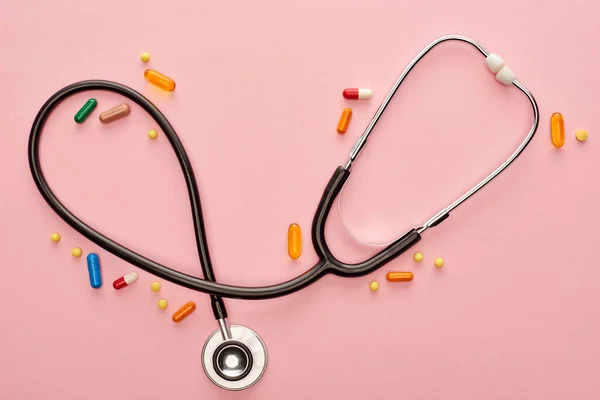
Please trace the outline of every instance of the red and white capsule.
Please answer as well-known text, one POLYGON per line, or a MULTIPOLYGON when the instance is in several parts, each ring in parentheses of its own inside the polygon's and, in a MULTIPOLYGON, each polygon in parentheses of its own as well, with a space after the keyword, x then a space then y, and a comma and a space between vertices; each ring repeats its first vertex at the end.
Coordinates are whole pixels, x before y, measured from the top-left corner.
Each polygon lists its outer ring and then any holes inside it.
POLYGON ((357 100, 369 99, 372 97, 373 93, 371 89, 363 88, 348 88, 343 91, 343 97, 346 99, 359 99, 357 100))
POLYGON ((135 272, 131 272, 119 278, 113 282, 113 287, 117 290, 121 289, 134 283, 138 278, 138 274, 135 272))

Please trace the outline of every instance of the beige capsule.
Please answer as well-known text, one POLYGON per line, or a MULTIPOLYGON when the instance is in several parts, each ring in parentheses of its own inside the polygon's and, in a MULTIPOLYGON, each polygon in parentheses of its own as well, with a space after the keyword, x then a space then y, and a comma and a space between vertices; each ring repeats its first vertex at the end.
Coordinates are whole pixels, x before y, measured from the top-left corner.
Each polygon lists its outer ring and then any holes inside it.
POLYGON ((99 119, 102 123, 109 123, 124 117, 130 114, 130 108, 127 104, 123 104, 115 107, 100 114, 99 119))

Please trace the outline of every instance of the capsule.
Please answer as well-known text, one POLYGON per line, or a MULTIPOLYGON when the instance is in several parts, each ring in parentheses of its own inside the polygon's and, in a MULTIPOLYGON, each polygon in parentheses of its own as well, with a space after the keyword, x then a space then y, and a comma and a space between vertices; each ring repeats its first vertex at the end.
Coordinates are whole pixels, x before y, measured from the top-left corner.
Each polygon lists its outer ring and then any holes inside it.
POLYGON ((169 91, 173 91, 176 87, 175 83, 172 79, 161 73, 151 69, 147 69, 144 73, 144 76, 147 81, 165 90, 169 91))
POLYGON ((119 278, 113 282, 113 288, 117 290, 119 290, 134 283, 138 278, 138 274, 135 272, 131 272, 119 278))
POLYGON ((352 115, 352 110, 349 108, 345 108, 343 111, 337 126, 337 133, 342 134, 346 132, 352 115))
POLYGON ((551 117, 551 133, 552 141, 555 147, 562 147, 564 144, 565 136, 564 125, 564 121, 563 116, 559 113, 554 113, 551 117))
POLYGON ((403 282, 412 281, 413 279, 413 273, 411 272, 389 272, 386 276, 387 281, 390 282, 403 282))
POLYGON ((301 229, 299 225, 294 223, 289 226, 288 231, 288 253, 291 259, 295 259, 299 258, 301 254, 302 248, 302 240, 301 229))
POLYGON ((357 100, 369 99, 372 97, 373 93, 371 89, 361 88, 349 88, 344 90, 343 91, 343 97, 346 99, 359 99, 357 100))
POLYGON ((130 108, 127 104, 123 104, 115 107, 100 114, 99 119, 102 123, 109 123, 117 120, 127 116, 130 114, 130 108))
POLYGON ((84 122, 94 109, 96 108, 97 104, 97 100, 93 98, 90 98, 81 108, 76 114, 74 117, 75 122, 80 124, 80 123, 84 122))
POLYGON ((179 323, 180 322, 193 312, 196 308, 196 307, 195 303, 190 301, 178 310, 172 315, 172 319, 175 323, 179 323))
POLYGON ((96 289, 102 287, 102 281, 101 274, 100 263, 98 255, 94 253, 90 253, 87 257, 87 261, 89 277, 91 286, 96 289))

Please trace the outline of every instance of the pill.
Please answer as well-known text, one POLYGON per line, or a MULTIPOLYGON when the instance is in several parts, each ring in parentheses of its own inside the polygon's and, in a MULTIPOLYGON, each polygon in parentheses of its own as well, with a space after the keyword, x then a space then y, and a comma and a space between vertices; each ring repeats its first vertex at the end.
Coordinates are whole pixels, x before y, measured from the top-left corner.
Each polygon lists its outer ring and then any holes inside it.
POLYGON ((74 247, 71 252, 74 257, 80 257, 82 254, 82 249, 78 247, 74 247))
POLYGON ((386 276, 387 281, 392 282, 403 282, 412 281, 413 279, 413 273, 411 272, 389 272, 386 276))
POLYGON ((60 241, 60 234, 55 232, 51 234, 50 238, 52 242, 56 242, 55 243, 60 241))
POLYGON ((577 140, 582 141, 584 141, 588 139, 588 132, 585 130, 577 130, 576 132, 576 136, 577 140))
POLYGON ((173 91, 175 88, 175 83, 173 80, 161 73, 151 69, 147 69, 144 73, 144 76, 147 81, 165 90, 169 91, 173 91))
POLYGON ((189 315, 195 310, 196 306, 194 302, 188 302, 182 307, 178 310, 172 315, 172 320, 177 323, 181 322, 181 321, 189 315))
POLYGON ((343 111, 337 126, 337 132, 341 134, 345 133, 347 130, 352 114, 352 110, 349 108, 345 108, 343 111))
POLYGON ((150 54, 147 52, 143 52, 140 57, 141 61, 145 63, 149 62, 151 57, 150 58, 150 54))
POLYGON ((346 99, 358 99, 360 100, 365 99, 369 99, 371 98, 373 93, 371 89, 361 88, 350 88, 343 90, 343 97, 346 99))
POLYGON ((121 289, 134 283, 138 278, 138 274, 135 272, 131 272, 119 278, 113 282, 113 288, 117 290, 121 289))
POLYGON ((161 288, 161 284, 158 282, 153 282, 151 285, 151 290, 154 292, 159 292, 161 288))
POLYGON ((92 288, 100 288, 102 285, 102 280, 101 276, 100 263, 98 255, 94 253, 90 253, 87 257, 87 261, 89 277, 92 288))
POLYGON ((369 284, 369 289, 373 292, 374 292, 378 291, 379 287, 379 283, 376 281, 371 281, 369 284))
POLYGON ((130 114, 130 108, 127 104, 123 104, 115 107, 100 114, 99 118, 102 123, 109 123, 115 121, 124 117, 130 114))
POLYGON ((435 258, 434 263, 435 267, 439 268, 443 267, 444 263, 444 262, 443 258, 437 257, 439 258, 435 258))
POLYGON ((300 257, 302 249, 302 240, 301 229, 299 225, 294 223, 289 226, 288 231, 288 254, 292 259, 296 259, 300 257))
POLYGON ((76 114, 74 117, 75 122, 77 123, 81 123, 85 121, 86 119, 96 107, 97 103, 96 99, 92 98, 90 98, 81 108, 76 114))
POLYGON ((551 117, 551 133, 552 141, 555 147, 562 147, 564 144, 564 121, 563 116, 559 113, 554 113, 551 117))
POLYGON ((148 136, 150 139, 154 139, 156 138, 158 134, 156 130, 152 129, 148 131, 148 136))
POLYGON ((420 252, 415 252, 413 256, 414 261, 419 263, 423 261, 424 257, 424 255, 420 252))
POLYGON ((168 302, 164 299, 159 299, 157 303, 158 307, 163 310, 167 308, 168 304, 168 302))

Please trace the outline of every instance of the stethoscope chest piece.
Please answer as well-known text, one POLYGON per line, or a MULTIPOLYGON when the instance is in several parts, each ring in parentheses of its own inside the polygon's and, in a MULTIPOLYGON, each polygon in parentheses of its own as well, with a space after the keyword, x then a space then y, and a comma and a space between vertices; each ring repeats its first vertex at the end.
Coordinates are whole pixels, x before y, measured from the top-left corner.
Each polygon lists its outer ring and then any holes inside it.
POLYGON ((224 340, 222 330, 216 330, 207 340, 202 351, 202 363, 206 374, 212 382, 223 389, 232 390, 243 390, 253 385, 262 377, 267 365, 267 353, 265 344, 257 334, 249 328, 239 325, 229 325, 230 338, 224 340))

